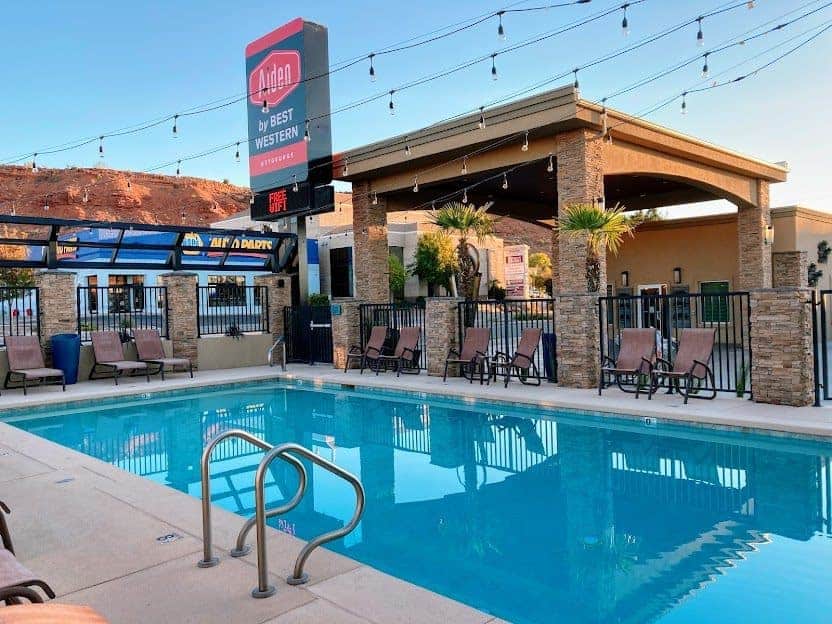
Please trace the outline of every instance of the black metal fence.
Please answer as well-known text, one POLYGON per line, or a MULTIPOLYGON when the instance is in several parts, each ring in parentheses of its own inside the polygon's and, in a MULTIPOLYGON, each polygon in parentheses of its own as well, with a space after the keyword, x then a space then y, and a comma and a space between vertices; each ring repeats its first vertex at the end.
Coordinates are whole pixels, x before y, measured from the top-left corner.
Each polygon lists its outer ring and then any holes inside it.
POLYGON ((39 308, 39 290, 35 287, 0 287, 0 323, 2 331, 0 338, 5 343, 5 336, 40 335, 39 308))
POLYGON ((163 286, 124 285, 120 286, 87 287, 83 286, 77 288, 77 300, 78 332, 83 343, 91 340, 90 331, 128 331, 132 329, 156 329, 162 337, 168 338, 168 310, 167 289, 163 286))
POLYGON ((288 361, 313 363, 318 362, 329 363, 333 362, 333 353, 331 321, 331 309, 329 305, 323 306, 302 305, 302 306, 288 306, 284 308, 284 324, 286 339, 287 357, 288 361))
POLYGON ((379 304, 363 304, 359 306, 360 322, 360 341, 362 349, 366 346, 373 326, 388 326, 387 340, 385 344, 392 352, 398 339, 400 329, 404 327, 420 327, 420 335, 418 348, 420 352, 420 365, 423 369, 427 368, 425 321, 425 307, 423 303, 383 303, 379 304))
POLYGON ((488 355, 492 357, 498 351, 512 356, 518 346, 523 330, 527 328, 540 328, 543 332, 542 344, 538 348, 535 354, 535 361, 539 371, 539 378, 553 382, 557 382, 557 369, 555 323, 555 307, 553 299, 519 299, 499 301, 492 300, 480 301, 466 301, 459 304, 459 342, 461 346, 466 327, 485 327, 490 329, 491 336, 488 355))
POLYGON ((615 360, 620 346, 621 328, 656 328, 656 351, 666 360, 673 361, 677 350, 680 331, 685 328, 713 328, 716 333, 715 345, 710 365, 714 373, 716 390, 741 394, 751 394, 750 298, 748 292, 727 292, 718 294, 676 293, 661 295, 599 297, 600 345, 602 355, 615 360))
POLYGON ((264 333, 269 331, 268 301, 268 289, 264 286, 248 286, 233 284, 217 284, 206 286, 197 286, 197 305, 198 335, 235 335, 258 332, 264 333))
POLYGON ((830 372, 829 368, 830 360, 830 330, 829 325, 832 318, 830 307, 832 303, 832 290, 820 290, 812 295, 813 307, 813 325, 815 400, 815 406, 821 406, 822 402, 831 398, 830 389, 830 372))

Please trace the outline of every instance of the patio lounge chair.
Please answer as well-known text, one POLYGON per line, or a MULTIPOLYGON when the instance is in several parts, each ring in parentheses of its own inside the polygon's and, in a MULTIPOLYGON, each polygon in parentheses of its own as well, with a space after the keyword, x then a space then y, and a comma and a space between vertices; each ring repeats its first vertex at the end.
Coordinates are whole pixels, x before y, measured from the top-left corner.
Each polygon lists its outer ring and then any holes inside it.
POLYGON ((646 376, 651 384, 652 372, 656 359, 656 330, 652 328, 626 328, 621 330, 620 347, 617 358, 613 360, 606 356, 602 356, 602 365, 599 377, 598 393, 601 395, 603 388, 612 384, 612 381, 605 383, 605 376, 612 377, 622 391, 636 394, 636 399, 639 396, 642 376, 646 376), (634 383, 636 390, 630 390, 624 387, 622 377, 631 378, 630 383, 634 383))
POLYGON ((420 327, 402 327, 399 336, 396 346, 392 355, 380 355, 375 361, 375 371, 377 376, 381 367, 390 365, 397 371, 397 378, 402 372, 418 374, 420 371, 419 360, 420 352, 418 347, 421 331, 420 327))
POLYGON ((652 382, 648 396, 650 400, 659 380, 668 379, 671 393, 674 386, 679 393, 683 395, 685 405, 689 398, 712 399, 716 396, 714 374, 710 366, 713 355, 715 332, 714 328, 687 328, 680 331, 678 351, 672 364, 664 358, 658 358, 656 366, 652 372, 652 382), (693 388, 694 379, 698 382, 704 382, 705 386, 693 388), (706 394, 699 394, 698 390, 707 389, 710 384, 710 391, 706 394))
POLYGON ((490 363, 494 380, 496 382, 498 372, 501 368, 505 377, 505 388, 514 374, 524 384, 537 386, 541 385, 539 370, 535 362, 534 358, 543 332, 541 328, 527 328, 522 331, 520 341, 513 355, 510 357, 505 353, 499 351, 495 354, 490 363))
POLYGON ((39 587, 50 598, 55 598, 55 593, 47 583, 35 577, 33 573, 16 560, 4 514, 10 513, 8 506, 0 500, 0 534, 3 546, 0 550, 0 601, 9 604, 17 604, 21 598, 38 603, 43 602, 43 597, 32 588, 39 587))
POLYGON ((25 396, 30 382, 34 381, 40 384, 60 384, 65 392, 65 379, 63 370, 45 367, 43 355, 39 341, 36 336, 7 336, 5 339, 9 364, 9 371, 5 377, 4 387, 9 388, 10 382, 21 383, 25 396))
POLYGON ((361 375, 369 362, 374 362, 379 356, 383 354, 383 349, 386 339, 388 330, 388 326, 373 326, 366 347, 362 350, 359 345, 352 345, 348 351, 344 371, 346 373, 352 361, 360 361, 361 375))
POLYGON ((89 378, 94 379, 111 376, 117 386, 119 376, 132 371, 144 373, 150 383, 150 370, 147 363, 135 361, 126 360, 124 356, 123 347, 118 333, 110 331, 95 331, 91 333, 95 362, 89 378))
POLYGON ((147 364, 158 365, 162 381, 164 381, 166 368, 171 371, 174 371, 176 367, 181 367, 189 372, 190 378, 193 378, 193 373, 192 362, 187 358, 182 358, 166 357, 161 338, 157 330, 151 329, 135 329, 133 333, 138 355, 138 360, 147 364))
POLYGON ((465 332, 465 336, 461 350, 450 349, 447 356, 444 369, 443 382, 447 380, 448 369, 449 365, 459 365, 461 374, 472 383, 478 371, 481 386, 484 378, 490 383, 490 375, 489 362, 487 354, 490 337, 490 328, 468 327, 465 332))

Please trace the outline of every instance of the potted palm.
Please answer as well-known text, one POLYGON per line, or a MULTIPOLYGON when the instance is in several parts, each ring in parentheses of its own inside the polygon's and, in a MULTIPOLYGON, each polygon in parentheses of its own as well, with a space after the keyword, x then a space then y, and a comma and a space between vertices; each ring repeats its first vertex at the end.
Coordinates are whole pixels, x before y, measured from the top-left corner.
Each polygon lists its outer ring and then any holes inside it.
POLYGON ((431 221, 442 230, 458 237, 457 252, 458 267, 456 276, 457 282, 451 284, 453 290, 455 285, 458 292, 467 299, 475 299, 478 291, 480 272, 480 257, 478 249, 468 239, 473 236, 479 243, 483 243, 487 237, 493 233, 495 221, 494 217, 487 212, 491 205, 490 203, 478 208, 471 204, 466 204, 458 202, 452 202, 444 205, 431 216, 431 221))
POLYGON ((580 203, 566 206, 561 216, 557 219, 556 228, 559 234, 571 238, 586 241, 586 264, 585 269, 587 292, 594 293, 599 292, 601 275, 600 262, 601 254, 610 251, 616 255, 626 235, 632 236, 638 222, 624 215, 624 206, 617 205, 610 209, 606 209, 601 205, 580 203))

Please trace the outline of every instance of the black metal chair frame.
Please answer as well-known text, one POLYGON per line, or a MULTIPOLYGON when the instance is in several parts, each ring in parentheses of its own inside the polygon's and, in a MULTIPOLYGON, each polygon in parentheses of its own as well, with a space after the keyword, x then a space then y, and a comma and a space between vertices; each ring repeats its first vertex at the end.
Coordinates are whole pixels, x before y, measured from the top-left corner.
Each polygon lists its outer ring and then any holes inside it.
POLYGON ((374 361, 383 354, 383 351, 371 346, 366 347, 366 351, 361 349, 360 345, 352 345, 348 351, 344 370, 345 374, 348 371, 350 363, 356 360, 360 361, 360 374, 363 374, 365 368, 372 368, 367 364, 374 361), (367 356, 371 350, 379 355, 373 358, 368 358, 367 356))
POLYGON ((684 397, 684 404, 688 403, 689 398, 712 400, 717 396, 714 373, 709 364, 694 359, 690 369, 682 373, 672 373, 672 362, 660 357, 656 359, 658 365, 651 370, 651 379, 655 380, 650 385, 648 399, 652 399, 652 395, 658 390, 660 377, 668 380, 668 394, 672 394, 675 386, 676 391, 684 397), (691 386, 694 379, 707 382, 705 386, 696 388, 697 393, 691 393, 691 386), (706 370, 703 376, 694 375, 694 370, 700 366, 706 370), (710 381, 710 393, 706 395, 697 394, 699 390, 708 390, 707 381, 710 381), (684 387, 679 383, 684 380, 684 387))
MULTIPOLYGON (((89 380, 112 378, 117 386, 119 377, 122 377, 131 370, 132 370, 133 374, 128 376, 138 376, 138 373, 141 369, 131 369, 123 371, 113 364, 95 362, 89 376, 89 380), (96 375, 97 371, 99 367, 109 370, 109 374, 96 375)), ((150 381, 150 368, 149 366, 144 369, 148 384, 150 381)))
POLYGON ((491 375, 491 371, 490 362, 487 354, 477 350, 474 357, 469 360, 460 359, 460 352, 454 348, 450 348, 445 363, 443 377, 443 383, 447 380, 448 369, 449 365, 460 365, 460 374, 472 384, 478 371, 480 386, 485 379, 487 385, 490 385, 491 375), (453 354, 457 358, 451 358, 453 354))
POLYGON ((495 383, 497 379, 498 369, 503 368, 505 377, 504 386, 506 388, 513 374, 522 384, 532 386, 540 386, 542 382, 539 369, 534 360, 534 355, 538 352, 536 347, 534 351, 530 356, 515 353, 510 359, 505 352, 497 351, 491 359, 489 363, 495 383), (515 362, 519 358, 529 359, 530 365, 526 367, 521 367, 515 362), (528 381, 531 379, 535 381, 528 381))
POLYGON ((27 395, 28 388, 46 385, 62 385, 62 389, 65 393, 66 388, 65 377, 63 373, 60 376, 56 375, 47 376, 36 378, 38 383, 32 384, 27 384, 28 378, 24 373, 16 371, 9 371, 5 378, 4 385, 4 389, 17 389, 22 387, 24 395, 27 395), (21 378, 15 382, 12 376, 18 376, 21 378), (13 382, 17 385, 9 386, 10 382, 13 382), (52 378, 55 381, 45 381, 52 378))
MULTIPOLYGON (((43 599, 37 592, 32 589, 32 586, 40 587, 50 599, 54 599, 56 596, 53 590, 46 582, 36 579, 28 580, 25 584, 0 588, 0 603, 4 602, 8 605, 16 604, 20 603, 19 598, 24 598, 33 603, 44 603, 43 599)), ((10 509, 4 502, 0 501, 0 536, 3 548, 9 552, 14 556, 15 552, 13 547, 8 525, 5 518, 5 514, 10 514, 10 509)))
POLYGON ((395 370, 398 378, 401 373, 410 374, 418 374, 422 371, 419 362, 421 351, 418 349, 412 349, 405 347, 400 356, 382 354, 373 360, 376 366, 372 369, 378 375, 383 365, 386 370, 395 370), (406 360, 405 356, 408 352, 411 354, 411 358, 406 360))
MULTIPOLYGON (((147 360, 139 360, 147 364, 151 364, 158 366, 158 370, 149 372, 148 375, 160 374, 162 382, 165 380, 165 363, 161 361, 149 359, 147 360)), ((193 379, 193 364, 189 359, 187 370, 191 379, 193 379)), ((166 369, 170 372, 176 372, 174 364, 170 369, 166 369)), ((185 372, 184 370, 180 372, 185 372)))
POLYGON ((654 363, 646 358, 642 357, 642 366, 647 365, 647 372, 637 369, 616 369, 615 362, 610 356, 602 355, 602 364, 599 378, 598 395, 602 395, 602 390, 611 386, 615 383, 622 392, 633 394, 638 398, 642 391, 642 376, 647 377, 648 383, 648 393, 651 394, 655 393, 657 387, 650 383, 653 378, 654 363), (605 382, 605 375, 608 377, 605 382), (626 379, 623 382, 622 377, 626 379))

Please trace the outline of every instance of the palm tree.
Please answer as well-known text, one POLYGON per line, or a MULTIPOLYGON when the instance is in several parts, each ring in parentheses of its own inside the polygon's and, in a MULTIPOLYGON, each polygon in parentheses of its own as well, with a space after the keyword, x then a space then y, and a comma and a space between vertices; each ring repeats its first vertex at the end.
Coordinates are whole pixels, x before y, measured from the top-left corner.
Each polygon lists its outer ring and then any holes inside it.
POLYGON ((563 214, 557 219, 556 228, 560 234, 572 238, 586 241, 586 282, 588 292, 598 292, 600 285, 600 255, 609 251, 616 255, 626 235, 632 236, 638 222, 624 215, 624 207, 617 204, 612 209, 604 209, 602 205, 590 204, 572 204, 565 207, 563 214))
POLYGON ((443 231, 455 234, 459 239, 457 247, 458 265, 458 287, 467 299, 473 299, 476 294, 476 281, 480 268, 480 257, 479 252, 475 246, 468 241, 469 237, 474 236, 479 243, 484 242, 485 238, 493 233, 495 220, 487 211, 491 207, 490 203, 477 208, 472 205, 457 202, 452 202, 444 205, 437 211, 431 215, 431 221, 443 231))

